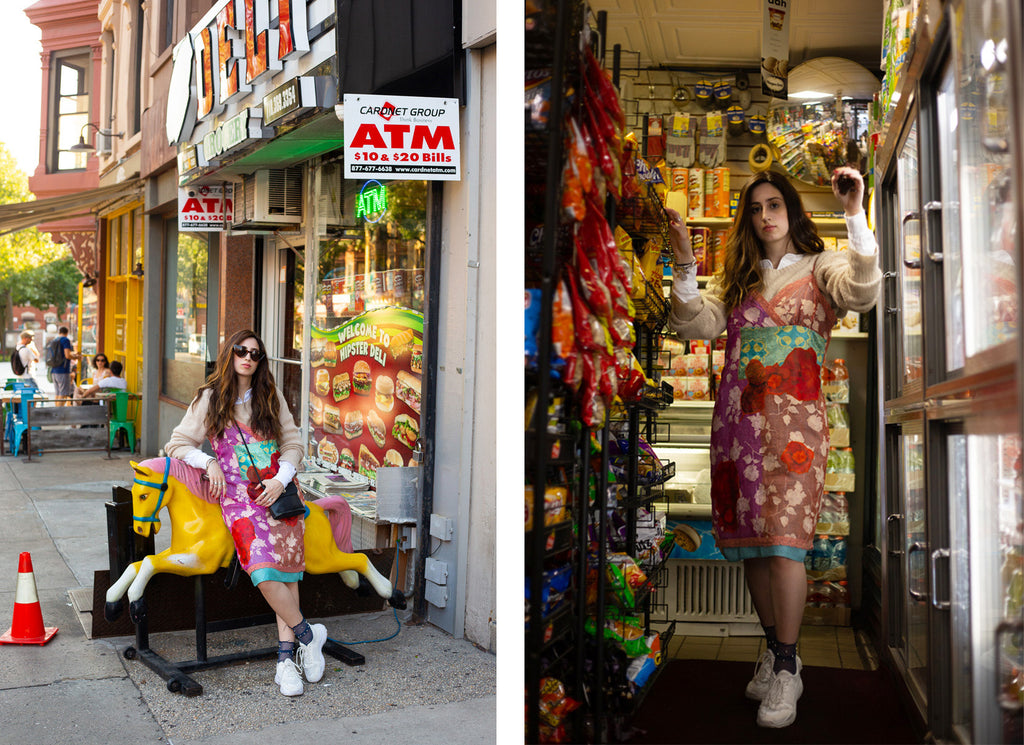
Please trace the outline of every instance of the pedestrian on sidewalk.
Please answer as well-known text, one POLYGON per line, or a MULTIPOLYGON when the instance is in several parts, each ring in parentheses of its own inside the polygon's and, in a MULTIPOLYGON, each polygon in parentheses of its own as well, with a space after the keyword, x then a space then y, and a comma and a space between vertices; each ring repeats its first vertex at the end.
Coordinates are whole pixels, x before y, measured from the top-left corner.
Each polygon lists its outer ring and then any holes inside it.
POLYGON ((55 396, 58 400, 57 405, 69 405, 67 399, 71 399, 73 394, 72 375, 72 363, 80 358, 80 354, 74 351, 73 345, 68 337, 69 331, 68 327, 62 325, 58 331, 58 337, 53 343, 59 344, 59 349, 57 353, 57 364, 53 365, 51 372, 54 384, 55 396))
POLYGON ((24 329, 20 335, 20 343, 17 347, 19 358, 24 369, 23 373, 17 377, 38 391, 39 386, 34 376, 36 363, 40 357, 39 352, 34 343, 34 332, 29 329, 24 329))
POLYGON ((245 330, 235 333, 220 350, 214 372, 198 390, 181 423, 174 430, 164 452, 206 472, 212 496, 220 501, 223 518, 232 535, 241 565, 276 614, 279 637, 275 682, 284 696, 296 696, 304 693, 301 672, 310 683, 321 680, 325 665, 322 649, 327 637, 323 624, 309 624, 300 610, 298 584, 304 573, 304 521, 301 517, 276 520, 268 510, 292 480, 303 457, 303 446, 293 417, 269 370, 264 344, 254 332, 245 330), (208 439, 216 456, 206 455, 199 446, 208 439))

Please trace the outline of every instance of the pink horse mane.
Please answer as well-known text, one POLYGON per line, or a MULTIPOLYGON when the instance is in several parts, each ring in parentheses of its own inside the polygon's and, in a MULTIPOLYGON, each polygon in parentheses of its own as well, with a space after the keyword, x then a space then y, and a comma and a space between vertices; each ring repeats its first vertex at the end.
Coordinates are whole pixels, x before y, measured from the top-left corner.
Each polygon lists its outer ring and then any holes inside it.
MULTIPOLYGON (((353 552, 351 534, 352 518, 350 505, 342 495, 323 497, 314 501, 324 510, 329 522, 332 534, 336 544, 341 551, 348 553, 353 552)), ((170 476, 174 477, 199 498, 210 503, 216 504, 217 500, 210 497, 207 488, 208 482, 201 479, 203 472, 178 459, 169 458, 170 476)), ((168 459, 160 457, 142 461, 137 465, 150 469, 161 478, 168 459)))
MULTIPOLYGON (((208 495, 207 482, 201 479, 203 472, 178 459, 170 458, 169 463, 170 476, 172 476, 184 485, 191 492, 201 499, 211 503, 218 503, 208 495)), ((139 466, 151 469, 162 478, 167 460, 166 458, 160 457, 150 459, 140 462, 139 466)))

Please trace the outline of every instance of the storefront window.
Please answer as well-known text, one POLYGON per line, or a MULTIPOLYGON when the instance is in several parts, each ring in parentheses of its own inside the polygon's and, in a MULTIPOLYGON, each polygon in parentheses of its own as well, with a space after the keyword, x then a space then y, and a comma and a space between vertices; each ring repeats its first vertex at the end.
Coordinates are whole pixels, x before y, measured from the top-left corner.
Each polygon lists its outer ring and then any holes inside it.
POLYGON ((422 351, 427 215, 427 182, 368 181, 345 182, 347 226, 327 233, 320 241, 316 296, 312 299, 309 456, 321 465, 334 470, 360 473, 375 482, 378 467, 412 465, 418 437, 421 406, 422 351))
POLYGON ((178 233, 172 221, 166 227, 165 303, 166 313, 164 326, 162 394, 183 403, 191 402, 197 388, 204 382, 207 372, 207 362, 214 360, 217 348, 216 335, 216 268, 218 264, 218 242, 205 233, 178 233))

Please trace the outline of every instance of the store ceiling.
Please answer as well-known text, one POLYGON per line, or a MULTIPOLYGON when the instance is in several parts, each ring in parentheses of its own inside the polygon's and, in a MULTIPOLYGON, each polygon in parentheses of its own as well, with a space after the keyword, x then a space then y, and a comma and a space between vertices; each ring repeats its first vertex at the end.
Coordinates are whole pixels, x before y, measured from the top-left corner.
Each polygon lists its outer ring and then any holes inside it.
MULTIPOLYGON (((589 0, 593 12, 608 11, 606 50, 610 51, 618 43, 624 51, 622 67, 658 68, 663 65, 708 70, 759 67, 764 0, 589 0)), ((790 0, 790 67, 812 58, 827 56, 846 57, 874 71, 879 69, 882 30, 883 0, 859 0, 855 2, 838 2, 834 0, 790 0)))

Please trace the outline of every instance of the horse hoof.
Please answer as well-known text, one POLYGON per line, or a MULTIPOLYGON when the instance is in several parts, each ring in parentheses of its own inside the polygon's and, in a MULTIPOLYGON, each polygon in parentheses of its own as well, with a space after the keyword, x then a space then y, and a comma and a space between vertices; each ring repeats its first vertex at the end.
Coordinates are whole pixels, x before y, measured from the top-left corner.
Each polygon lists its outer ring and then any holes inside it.
POLYGON ((394 589, 391 595, 388 599, 388 604, 399 610, 405 610, 407 606, 406 598, 402 592, 398 589, 394 589))
POLYGON ((361 575, 360 574, 358 587, 355 590, 358 597, 370 597, 377 594, 366 578, 361 575))
POLYGON ((131 602, 129 606, 129 612, 131 620, 136 624, 139 624, 146 620, 147 616, 147 608, 144 598, 131 602))
POLYGON ((121 616, 124 606, 124 600, 122 598, 116 601, 106 601, 104 608, 104 617, 107 622, 114 622, 121 616))

